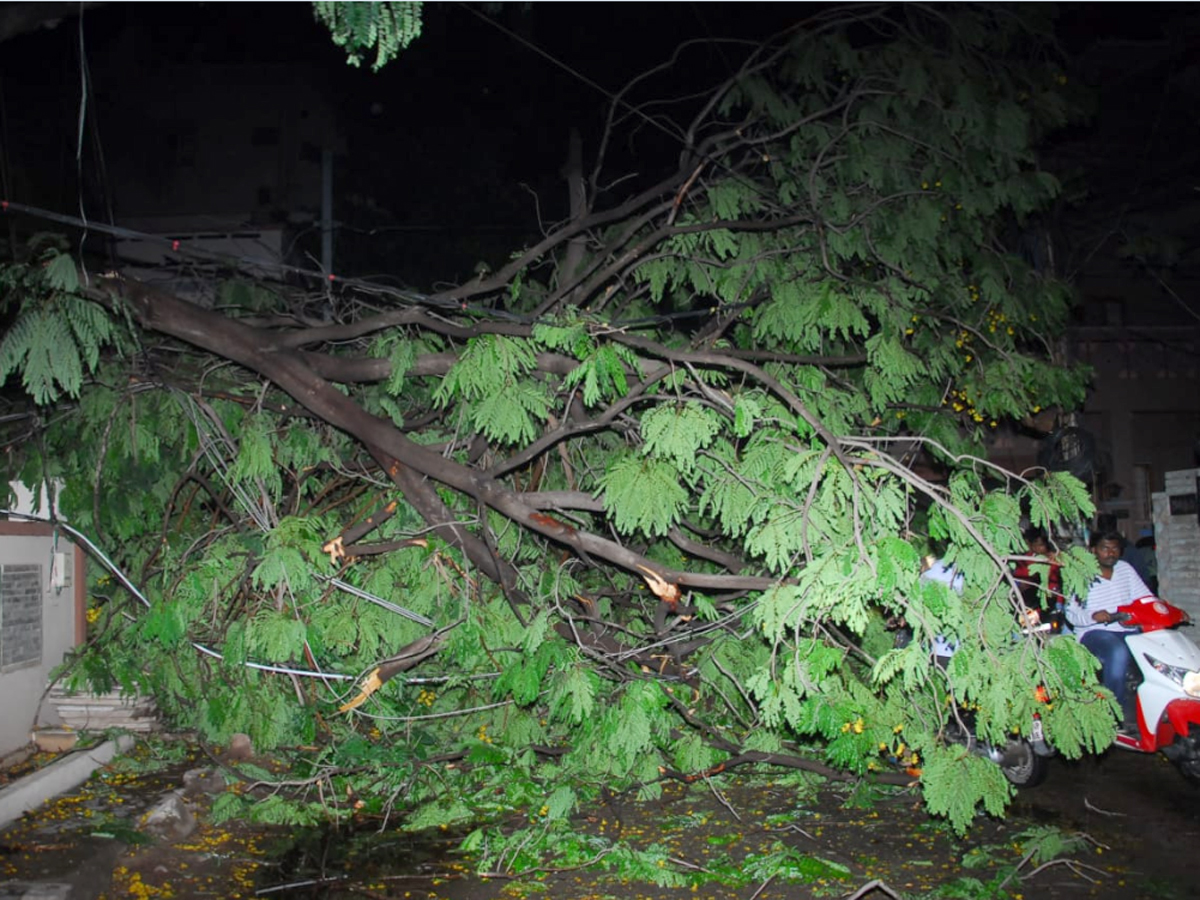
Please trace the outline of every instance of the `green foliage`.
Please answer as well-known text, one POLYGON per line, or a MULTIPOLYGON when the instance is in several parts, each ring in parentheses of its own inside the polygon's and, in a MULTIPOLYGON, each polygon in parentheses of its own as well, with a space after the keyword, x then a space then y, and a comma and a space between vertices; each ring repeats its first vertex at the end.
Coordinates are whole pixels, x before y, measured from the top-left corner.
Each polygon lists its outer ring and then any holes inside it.
POLYGON ((367 2, 346 2, 342 0, 314 0, 313 5, 316 17, 329 28, 334 43, 346 50, 348 63, 356 67, 360 66, 364 52, 373 50, 377 53, 371 69, 378 71, 420 35, 422 26, 422 3, 397 0, 371 0, 367 2))
POLYGON ((117 342, 119 326, 99 305, 81 297, 75 261, 67 254, 49 250, 42 254, 40 270, 6 269, 0 276, 0 291, 3 295, 3 307, 15 316, 0 342, 0 383, 16 372, 20 372, 23 387, 38 405, 46 405, 63 395, 74 398, 79 396, 87 374, 94 373, 100 363, 101 351, 117 342))
POLYGON ((218 825, 224 822, 240 820, 247 817, 246 802, 241 795, 230 791, 226 791, 218 795, 214 800, 209 813, 212 822, 218 825))
POLYGON ((608 345, 604 345, 597 348, 582 360, 581 364, 567 376, 563 386, 570 388, 581 384, 584 403, 590 407, 601 401, 617 399, 625 395, 628 389, 628 385, 624 367, 627 354, 622 354, 621 348, 608 345))
POLYGON ((960 746, 929 748, 923 762, 926 805, 933 814, 945 816, 957 832, 964 832, 980 806, 991 815, 997 816, 1002 814, 1012 790, 998 766, 960 746))
POLYGON ((690 475, 694 469, 698 452, 710 445, 721 429, 721 423, 715 413, 695 403, 685 403, 677 407, 661 406, 645 414, 642 419, 642 434, 647 455, 674 463, 675 468, 685 476, 690 475))
POLYGON ((626 533, 641 532, 651 537, 664 535, 677 521, 688 498, 687 490, 680 484, 678 471, 671 464, 628 454, 617 457, 610 465, 601 483, 604 503, 617 528, 626 533))
POLYGON ((434 393, 434 402, 444 406, 456 400, 464 400, 464 412, 476 430, 502 443, 511 444, 531 441, 539 434, 538 423, 545 420, 548 410, 548 399, 538 385, 520 377, 533 369, 537 363, 531 343, 495 335, 471 339, 457 362, 434 393))
MULTIPOLYGON (((1087 487, 1063 473, 1008 473, 985 462, 994 431, 1041 409, 1078 404, 1087 376, 1054 354, 1071 304, 1067 289, 1004 247, 1058 191, 1037 165, 1034 142, 1066 119, 1066 102, 1039 38, 1041 8, 899 6, 829 14, 819 36, 801 30, 749 60, 688 134, 725 136, 683 151, 681 172, 624 208, 594 196, 587 235, 554 229, 499 277, 470 282, 417 308, 358 301, 335 343, 294 326, 286 288, 232 284, 219 292, 221 313, 264 338, 261 359, 229 361, 194 349, 191 309, 186 326, 111 297, 107 308, 81 296, 65 255, 1 273, 11 326, 0 343, 0 375, 20 375, 43 415, 8 419, 7 474, 34 484, 56 479, 66 520, 95 538, 146 599, 133 602, 114 580, 88 582, 105 630, 80 659, 79 680, 151 690, 171 723, 217 741, 246 730, 260 748, 298 746, 301 780, 320 776, 324 797, 358 796, 370 815, 402 814, 406 827, 461 827, 488 863, 527 872, 552 853, 574 865, 595 859, 671 886, 689 884, 661 847, 639 852, 569 832, 571 811, 607 792, 655 796, 666 770, 703 774, 741 752, 759 750, 865 775, 894 757, 920 766, 927 808, 964 830, 978 810, 1000 814, 1011 793, 995 765, 944 740, 956 704, 973 704, 983 738, 1027 732, 1037 710, 1053 744, 1068 757, 1104 748, 1113 734, 1113 701, 1096 684, 1096 660, 1069 637, 1020 636, 1010 562, 1024 551, 1022 524, 1069 530, 1095 512, 1087 487), (962 592, 919 581, 920 558, 936 546, 962 577, 962 592), (437 630, 438 647, 410 667, 386 665, 437 630), (946 671, 934 665, 929 645, 940 635, 960 645, 946 671), (123 327, 140 323, 138 353, 122 357, 123 327), (537 821, 506 835, 496 825, 517 811, 537 821), (896 646, 900 619, 913 640, 896 646)), ((415 4, 317 4, 352 54, 377 45, 377 65, 417 32, 415 4)), ((339 814, 283 787, 270 802, 222 800, 219 814, 298 824, 339 814)), ((825 863, 781 850, 745 870, 798 880, 833 876, 825 863)), ((1075 547, 1061 554, 1065 590, 1085 591, 1096 562, 1075 547)))
POLYGON ((1086 842, 1080 834, 1069 834, 1054 826, 1035 826, 1016 834, 1010 843, 974 846, 964 854, 961 865, 965 869, 990 869, 994 872, 987 881, 969 876, 957 879, 939 890, 939 897, 962 898, 966 900, 1001 900, 1013 896, 1019 883, 1017 879, 1027 867, 1031 871, 1084 848, 1086 842))
POLYGON ((313 826, 324 819, 324 809, 319 805, 294 801, 277 794, 273 794, 251 805, 245 815, 250 821, 268 825, 313 826))
POLYGON ((552 717, 563 718, 574 724, 581 724, 592 715, 596 707, 596 695, 600 684, 599 679, 594 672, 577 665, 566 669, 552 687, 548 704, 552 717))

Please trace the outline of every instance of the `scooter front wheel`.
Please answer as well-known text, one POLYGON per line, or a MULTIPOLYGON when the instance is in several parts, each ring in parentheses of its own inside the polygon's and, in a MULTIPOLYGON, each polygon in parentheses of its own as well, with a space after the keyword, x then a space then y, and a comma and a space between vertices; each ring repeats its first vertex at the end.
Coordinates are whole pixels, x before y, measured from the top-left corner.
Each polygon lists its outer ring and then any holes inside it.
POLYGON ((1200 785, 1200 725, 1191 724, 1188 736, 1179 736, 1172 745, 1163 748, 1163 752, 1177 767, 1182 775, 1192 784, 1200 785))
POLYGON ((1177 764, 1182 776, 1194 785, 1200 786, 1200 761, 1194 760, 1182 761, 1177 764))
POLYGON ((1033 747, 1027 740, 1012 740, 1005 747, 1003 757, 999 764, 1002 772, 1007 780, 1016 787, 1023 788, 1033 787, 1041 783, 1046 776, 1048 764, 1046 759, 1035 752, 1033 747))

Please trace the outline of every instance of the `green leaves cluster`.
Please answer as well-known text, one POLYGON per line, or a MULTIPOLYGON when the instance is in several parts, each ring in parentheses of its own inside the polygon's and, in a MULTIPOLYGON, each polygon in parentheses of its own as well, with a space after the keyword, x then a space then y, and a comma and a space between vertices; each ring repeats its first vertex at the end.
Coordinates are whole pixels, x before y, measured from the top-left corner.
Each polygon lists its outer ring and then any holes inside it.
POLYGON ((116 343, 121 328, 102 307, 81 297, 77 292, 80 285, 75 261, 70 255, 51 248, 41 254, 38 268, 7 268, 0 275, 0 293, 3 311, 11 321, 0 343, 0 383, 19 371, 25 390, 38 405, 48 404, 62 396, 78 398, 86 377, 98 368, 102 351, 116 343))
MULTIPOLYGON (((64 478, 63 508, 81 529, 98 533, 150 603, 88 651, 87 675, 149 686, 171 718, 216 740, 249 730, 259 746, 304 746, 296 765, 380 815, 403 803, 409 827, 481 825, 468 841, 519 871, 553 843, 496 836, 492 824, 519 809, 565 853, 595 855, 602 849, 563 837, 572 811, 608 790, 655 797, 666 773, 700 777, 742 753, 762 752, 862 780, 918 759, 927 806, 962 830, 979 809, 999 814, 1010 795, 997 767, 945 740, 961 703, 972 706, 983 739, 1028 731, 1040 683, 1054 698, 1042 717, 1051 740, 1068 757, 1103 747, 1112 733, 1112 703, 1096 694, 1095 661, 1071 639, 1021 636, 1019 595, 1009 573, 1025 523, 1068 530, 1093 512, 1086 487, 1060 473, 1006 473, 985 461, 993 430, 1039 409, 1077 404, 1087 376, 1054 356, 1070 294, 1029 260, 1004 248, 1058 190, 1033 153, 1033 142, 1067 115, 1059 81, 1036 44, 1040 24, 989 6, 957 6, 936 15, 917 5, 870 12, 872 29, 832 9, 818 34, 797 31, 787 46, 765 46, 709 98, 675 176, 611 212, 599 196, 582 262, 557 268, 578 234, 567 228, 516 259, 508 275, 478 281, 479 299, 506 298, 505 319, 461 296, 434 298, 438 316, 363 315, 337 344, 261 325, 287 297, 238 292, 239 327, 260 328, 265 348, 302 346, 276 378, 321 357, 289 390, 171 342, 171 322, 138 334, 150 359, 178 359, 165 390, 137 391, 106 347, 116 320, 91 321, 69 283, 29 285, 22 309, 35 324, 0 343, 3 374, 21 373, 36 401, 80 398, 16 456, 29 479, 64 478), (439 629, 438 652, 372 691, 353 712, 339 712, 371 672, 430 633, 439 629), (962 592, 919 580, 921 556, 936 550, 962 577, 962 592), (369 520, 353 558, 339 558, 333 538, 369 520), (938 638, 959 646, 945 669, 932 658, 938 638), (900 619, 913 637, 901 647, 893 627, 900 619)), ((390 4, 324 4, 349 45, 414 32, 390 4)), ((1082 592, 1095 571, 1085 552, 1063 552, 1065 589, 1082 592)), ((675 882, 659 857, 608 856, 675 882)), ((312 813, 273 803, 255 813, 279 822, 312 813)), ((125 611, 123 594, 95 580, 97 601, 125 611)), ((808 862, 779 858, 799 878, 808 862)), ((283 351, 263 350, 262 371, 283 351)))
POLYGON ((328 27, 334 43, 346 51, 348 64, 359 67, 365 53, 374 50, 376 55, 371 70, 378 71, 420 36, 422 27, 422 3, 418 0, 372 0, 368 2, 344 2, 340 0, 314 0, 313 7, 316 18, 328 27))
POLYGON ((463 402, 463 413, 475 430, 502 444, 515 444, 532 441, 540 432, 539 425, 544 422, 548 411, 548 398, 535 382, 520 378, 535 368, 535 353, 528 342, 497 335, 486 335, 469 340, 457 363, 443 379, 433 398, 435 403, 445 406, 455 401, 463 402))

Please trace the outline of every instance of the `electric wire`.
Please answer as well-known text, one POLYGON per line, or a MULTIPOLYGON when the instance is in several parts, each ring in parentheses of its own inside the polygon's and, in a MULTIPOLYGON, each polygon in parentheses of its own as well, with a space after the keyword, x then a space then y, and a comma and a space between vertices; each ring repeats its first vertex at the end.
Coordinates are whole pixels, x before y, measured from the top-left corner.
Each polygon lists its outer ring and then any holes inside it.
MULTIPOLYGON (((332 275, 290 264, 237 255, 188 245, 179 239, 99 222, 86 222, 80 218, 14 201, 0 198, 0 213, 11 212, 50 222, 76 227, 87 227, 92 231, 123 239, 158 244, 179 255, 221 263, 237 271, 269 270, 281 275, 291 275, 318 283, 332 283, 367 295, 382 296, 436 309, 469 314, 482 319, 502 320, 527 325, 534 325, 545 321, 544 317, 530 316, 482 305, 444 299, 414 290, 395 288, 364 279, 332 275)), ((667 313, 624 320, 612 320, 607 323, 610 328, 647 327, 660 324, 665 325, 689 319, 708 318, 712 311, 706 308, 667 313)), ((752 303, 747 302, 736 304, 723 304, 721 309, 730 311, 750 307, 752 303)))
POLYGON ((431 629, 435 623, 430 619, 420 614, 392 603, 340 579, 334 577, 325 579, 330 584, 344 592, 368 601, 401 616, 431 629))
MULTIPOLYGON (((7 509, 0 509, 0 517, 37 522, 48 524, 68 534, 102 565, 147 609, 151 608, 151 602, 118 565, 85 534, 60 519, 7 509)), ((241 665, 246 668, 270 673, 348 682, 357 681, 367 670, 357 675, 350 675, 308 670, 279 665, 244 661, 241 665)), ((433 625, 431 621, 373 596, 336 579, 328 579, 341 589, 381 605, 424 624, 433 625)), ((402 680, 408 684, 443 684, 455 679, 462 680, 462 676, 428 676, 424 677, 407 677, 402 680)), ((202 654, 221 661, 225 659, 222 653, 198 642, 190 641, 190 645, 202 654)), ((499 677, 499 673, 484 673, 477 676, 470 676, 467 680, 492 679, 499 677)))
MULTIPOLYGON (((151 602, 123 570, 86 535, 60 519, 36 515, 0 508, 0 516, 49 524, 55 528, 64 531, 85 548, 96 559, 147 609, 153 608, 151 602)), ((358 676, 317 672, 282 666, 245 661, 241 664, 247 668, 273 673, 353 682, 358 676)), ((194 641, 188 643, 203 654, 222 661, 225 657, 217 651, 194 641)))
POLYGON ((79 239, 78 252, 84 285, 89 283, 83 249, 89 233, 84 195, 83 158, 82 154, 89 93, 87 60, 85 42, 83 9, 81 5, 78 21, 80 87, 76 156, 77 198, 83 229, 79 239))

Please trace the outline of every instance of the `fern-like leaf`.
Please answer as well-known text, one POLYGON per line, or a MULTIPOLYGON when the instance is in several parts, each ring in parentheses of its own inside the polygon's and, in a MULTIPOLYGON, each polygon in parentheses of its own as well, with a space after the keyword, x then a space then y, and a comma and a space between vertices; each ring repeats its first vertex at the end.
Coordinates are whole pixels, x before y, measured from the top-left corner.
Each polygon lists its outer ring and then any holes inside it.
POLYGON ((646 453, 654 457, 673 461, 682 473, 689 474, 694 470, 698 451, 709 446, 719 431, 721 426, 716 413, 696 403, 684 403, 678 405, 660 406, 646 413, 642 419, 642 432, 646 453))
POLYGON ((602 480, 604 506, 619 530, 625 533, 641 532, 650 536, 662 536, 677 523, 689 497, 686 490, 679 482, 677 472, 671 464, 655 460, 626 455, 619 458, 609 467, 602 480))

